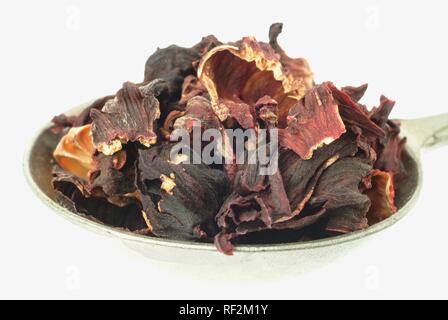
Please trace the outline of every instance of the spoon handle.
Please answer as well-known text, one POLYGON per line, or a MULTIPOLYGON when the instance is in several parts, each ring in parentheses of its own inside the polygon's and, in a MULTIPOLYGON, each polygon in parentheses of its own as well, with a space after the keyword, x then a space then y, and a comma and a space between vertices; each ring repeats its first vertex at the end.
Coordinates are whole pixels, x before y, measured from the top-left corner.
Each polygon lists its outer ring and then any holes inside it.
POLYGON ((418 150, 422 150, 436 148, 448 143, 448 113, 419 119, 409 120, 402 120, 401 125, 406 136, 407 134, 410 143, 418 150))

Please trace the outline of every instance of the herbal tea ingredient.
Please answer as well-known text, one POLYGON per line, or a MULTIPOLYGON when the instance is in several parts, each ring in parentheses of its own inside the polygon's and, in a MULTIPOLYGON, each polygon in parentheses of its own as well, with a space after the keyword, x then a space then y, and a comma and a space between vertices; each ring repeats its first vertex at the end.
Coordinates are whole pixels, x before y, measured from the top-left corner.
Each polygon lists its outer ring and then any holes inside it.
POLYGON ((147 236, 184 241, 213 242, 221 252, 231 255, 238 244, 268 243, 315 240, 365 229, 388 218, 397 211, 394 201, 396 189, 406 174, 402 160, 405 140, 400 137, 399 124, 388 119, 395 103, 382 95, 378 106, 371 109, 360 103, 368 85, 337 87, 331 82, 315 83, 310 67, 304 58, 290 58, 277 42, 283 26, 278 23, 270 26, 269 42, 260 42, 250 36, 236 42, 222 43, 213 36, 205 37, 191 49, 174 46, 158 50, 147 60, 143 83, 126 82, 115 94, 98 99, 77 116, 60 115, 53 119, 52 131, 61 138, 54 152, 53 184, 60 202, 79 215, 113 227, 147 236), (230 136, 232 132, 253 133, 256 143, 243 140, 243 150, 238 151, 237 140, 230 136), (260 151, 262 146, 269 159, 278 159, 268 171, 262 159, 251 158, 251 151, 260 151), (176 142, 180 137, 189 143, 180 151, 176 142), (197 157, 208 150, 214 162, 197 157))

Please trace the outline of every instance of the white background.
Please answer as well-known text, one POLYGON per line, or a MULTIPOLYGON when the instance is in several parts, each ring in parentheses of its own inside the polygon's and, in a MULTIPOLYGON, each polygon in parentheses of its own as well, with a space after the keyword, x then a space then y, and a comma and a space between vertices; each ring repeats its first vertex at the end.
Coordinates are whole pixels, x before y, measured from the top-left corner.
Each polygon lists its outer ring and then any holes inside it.
POLYGON ((176 1, 117 1, 44 0, 40 1, 0 1, 0 108, 1 112, 0 255, 0 298, 219 298, 226 299, 295 298, 448 298, 447 205, 447 171, 448 147, 423 156, 425 179, 420 201, 410 215, 390 230, 327 267, 301 276, 286 276, 266 282, 226 281, 225 276, 212 282, 202 281, 200 275, 185 276, 159 267, 115 241, 92 234, 63 220, 42 204, 30 191, 23 177, 21 165, 24 151, 33 134, 54 115, 92 98, 115 92, 125 80, 142 81, 145 60, 158 46, 164 47, 172 43, 192 47, 203 35, 214 34, 222 41, 234 41, 245 35, 254 35, 260 40, 267 40, 268 27, 272 22, 283 21, 285 25, 280 41, 290 55, 307 57, 319 81, 332 80, 338 85, 357 85, 369 81, 370 88, 363 102, 373 107, 382 93, 398 101, 393 117, 412 118, 447 112, 448 102, 446 97, 448 8, 447 1, 225 1, 176 1))

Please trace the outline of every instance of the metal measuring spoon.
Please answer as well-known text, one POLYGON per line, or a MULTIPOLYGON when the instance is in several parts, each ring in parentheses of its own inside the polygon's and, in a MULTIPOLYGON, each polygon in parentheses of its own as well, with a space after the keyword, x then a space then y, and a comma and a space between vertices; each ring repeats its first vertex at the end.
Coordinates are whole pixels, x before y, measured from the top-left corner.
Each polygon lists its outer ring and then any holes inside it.
MULTIPOLYGON (((58 137, 50 132, 49 125, 40 132, 32 143, 25 157, 24 166, 25 174, 33 190, 42 201, 62 216, 79 225, 98 233, 107 235, 122 240, 125 244, 147 256, 157 260, 173 262, 182 266, 189 265, 213 266, 216 272, 225 268, 237 274, 253 266, 261 273, 268 269, 278 271, 280 267, 297 270, 304 270, 318 266, 331 261, 366 238, 393 225, 407 214, 415 204, 421 187, 422 175, 420 156, 422 151, 448 143, 448 114, 421 119, 401 121, 402 135, 408 139, 404 161, 409 176, 402 181, 396 193, 396 204, 399 209, 395 215, 365 230, 321 240, 305 242, 264 245, 247 245, 235 246, 235 257, 227 257, 217 252, 213 244, 185 242, 147 237, 123 231, 86 219, 63 207, 55 199, 55 193, 51 184, 52 153, 58 141, 58 137)), ((88 103, 72 110, 66 114, 77 114, 91 103, 88 103)))

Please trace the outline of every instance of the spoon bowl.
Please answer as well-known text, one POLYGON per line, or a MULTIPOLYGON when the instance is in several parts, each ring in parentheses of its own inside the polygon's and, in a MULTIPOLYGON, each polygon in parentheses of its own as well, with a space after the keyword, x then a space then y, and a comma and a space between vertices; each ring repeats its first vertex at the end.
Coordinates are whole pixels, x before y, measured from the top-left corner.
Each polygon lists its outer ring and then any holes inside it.
MULTIPOLYGON (((365 230, 321 240, 304 242, 277 244, 249 245, 240 245, 235 247, 234 256, 229 257, 217 252, 213 244, 186 242, 154 238, 119 230, 93 221, 80 216, 66 208, 56 201, 56 195, 51 184, 52 153, 58 142, 58 137, 50 132, 50 124, 43 128, 32 142, 25 156, 24 163, 24 172, 31 187, 37 196, 47 205, 61 216, 77 224, 94 232, 119 239, 131 248, 154 260, 166 262, 183 269, 188 265, 211 269, 216 273, 220 272, 224 269, 227 274, 240 274, 245 270, 257 270, 257 275, 273 270, 286 269, 297 271, 306 271, 327 264, 371 236, 393 225, 407 214, 415 204, 420 191, 422 179, 422 169, 420 161, 420 154, 422 150, 442 145, 448 141, 448 114, 423 119, 411 120, 401 120, 402 134, 408 140, 403 160, 408 173, 407 177, 400 185, 396 191, 396 205, 399 210, 395 215, 365 230)), ((89 102, 68 112, 69 115, 75 115, 85 108, 89 102)))

